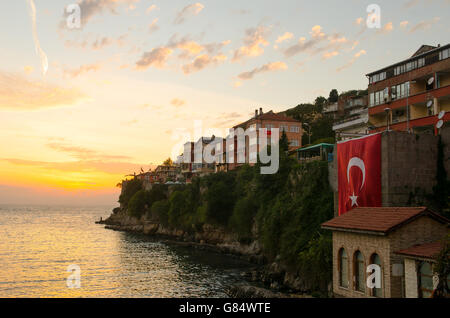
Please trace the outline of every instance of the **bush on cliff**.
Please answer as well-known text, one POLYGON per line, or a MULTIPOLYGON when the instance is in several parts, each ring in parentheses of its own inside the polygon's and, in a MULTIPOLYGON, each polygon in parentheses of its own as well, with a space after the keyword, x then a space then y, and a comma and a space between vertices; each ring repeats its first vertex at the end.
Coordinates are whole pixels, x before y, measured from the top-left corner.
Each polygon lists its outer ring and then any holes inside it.
POLYGON ((170 203, 166 200, 162 200, 154 203, 153 204, 151 208, 151 213, 156 216, 159 221, 162 225, 167 226, 169 225, 169 217, 168 215, 170 207, 170 203))
POLYGON ((144 190, 138 190, 140 191, 136 192, 130 200, 128 204, 128 214, 135 217, 139 218, 144 214, 146 210, 147 192, 144 190))
POLYGON ((127 208, 129 202, 134 195, 143 188, 142 182, 138 179, 134 178, 136 179, 129 180, 126 184, 127 185, 123 187, 122 192, 119 198, 119 202, 123 207, 127 208))
POLYGON ((252 229, 254 222, 254 217, 257 211, 257 206, 253 198, 249 197, 243 197, 237 201, 234 207, 232 215, 230 219, 230 229, 231 229, 238 234, 238 239, 242 242, 248 242, 252 241, 252 229))

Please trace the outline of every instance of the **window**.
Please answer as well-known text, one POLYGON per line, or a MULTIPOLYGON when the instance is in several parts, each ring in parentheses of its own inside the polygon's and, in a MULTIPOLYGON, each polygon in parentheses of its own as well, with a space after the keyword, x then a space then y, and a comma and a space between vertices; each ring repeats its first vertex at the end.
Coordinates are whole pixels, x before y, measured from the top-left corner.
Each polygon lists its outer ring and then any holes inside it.
POLYGON ((354 265, 353 270, 354 276, 355 290, 362 292, 366 291, 365 290, 365 273, 364 258, 361 252, 360 251, 356 251, 354 255, 354 259, 353 263, 354 265))
POLYGON ((418 68, 423 67, 425 64, 425 58, 422 58, 418 59, 418 68))
POLYGON ((267 130, 270 130, 275 127, 274 126, 273 124, 266 124, 265 127, 267 130))
POLYGON ((394 100, 397 98, 396 86, 392 86, 391 89, 391 99, 394 100))
POLYGON ((338 255, 338 260, 339 280, 339 284, 341 287, 348 288, 349 283, 348 276, 348 259, 346 251, 344 248, 341 248, 338 255))
POLYGON ((280 125, 280 132, 284 132, 282 131, 287 132, 288 130, 288 126, 286 125, 280 125))
POLYGON ((298 140, 291 140, 290 142, 290 146, 298 146, 299 144, 298 140))
MULTIPOLYGON (((374 253, 371 257, 371 264, 375 264, 381 267, 381 260, 378 254, 374 253)), ((372 296, 377 297, 382 297, 382 288, 374 288, 371 290, 372 296)), ((382 270, 381 273, 381 286, 383 286, 383 279, 382 270)))
POLYGON ((448 49, 446 49, 440 52, 439 55, 439 59, 441 60, 446 59, 450 57, 450 48, 448 49))
POLYGON ((406 82, 392 87, 392 92, 396 92, 395 93, 395 98, 393 97, 392 97, 393 99, 402 98, 408 96, 409 96, 410 87, 410 83, 408 82, 406 82))
POLYGON ((297 126, 291 126, 290 128, 290 132, 294 133, 298 133, 300 132, 300 128, 297 126))
POLYGON ((370 106, 374 106, 375 104, 375 93, 370 93, 370 106))
POLYGON ((427 262, 423 262, 419 267, 419 297, 422 298, 431 298, 433 290, 433 277, 432 266, 431 264, 427 262))

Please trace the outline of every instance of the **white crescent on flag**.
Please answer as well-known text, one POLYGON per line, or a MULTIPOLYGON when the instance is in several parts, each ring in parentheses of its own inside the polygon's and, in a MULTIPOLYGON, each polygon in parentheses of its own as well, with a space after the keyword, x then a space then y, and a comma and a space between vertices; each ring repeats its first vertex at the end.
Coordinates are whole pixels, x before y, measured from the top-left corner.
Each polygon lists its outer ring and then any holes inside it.
POLYGON ((363 160, 357 157, 354 157, 350 159, 347 167, 347 179, 349 182, 350 176, 350 168, 354 166, 360 168, 362 172, 363 176, 363 178, 360 190, 362 189, 365 183, 366 174, 365 165, 363 160))

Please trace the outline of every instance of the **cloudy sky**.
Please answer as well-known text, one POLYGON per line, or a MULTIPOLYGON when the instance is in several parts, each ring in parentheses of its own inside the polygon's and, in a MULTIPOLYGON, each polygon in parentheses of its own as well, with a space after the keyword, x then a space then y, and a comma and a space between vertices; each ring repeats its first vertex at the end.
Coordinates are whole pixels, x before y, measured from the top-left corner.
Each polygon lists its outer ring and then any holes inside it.
POLYGON ((0 203, 79 204, 113 204, 117 199, 117 184, 125 174, 157 164, 177 151, 177 146, 193 135, 193 128, 200 123, 205 135, 215 129, 219 133, 234 123, 247 119, 256 107, 279 112, 303 102, 309 102, 335 88, 341 91, 367 88, 367 80, 364 74, 408 57, 422 44, 446 44, 450 38, 450 0, 345 1, 257 0, 234 1, 204 0, 200 2, 177 0, 17 0, 0 2, 1 67, 0 72, 0 203), (68 28, 66 6, 77 2, 81 10, 81 28, 68 28), (374 3, 380 6, 381 28, 367 28, 367 5, 374 3))

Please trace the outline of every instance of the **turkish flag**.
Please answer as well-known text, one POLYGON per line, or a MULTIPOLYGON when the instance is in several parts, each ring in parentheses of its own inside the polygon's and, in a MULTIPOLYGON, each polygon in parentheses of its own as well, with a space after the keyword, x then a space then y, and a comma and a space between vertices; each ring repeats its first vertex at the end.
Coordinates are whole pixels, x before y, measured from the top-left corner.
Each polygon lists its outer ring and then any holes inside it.
POLYGON ((354 208, 358 207, 374 207, 381 206, 381 134, 370 135, 370 136, 338 143, 337 148, 338 170, 339 213, 341 215, 354 208))

